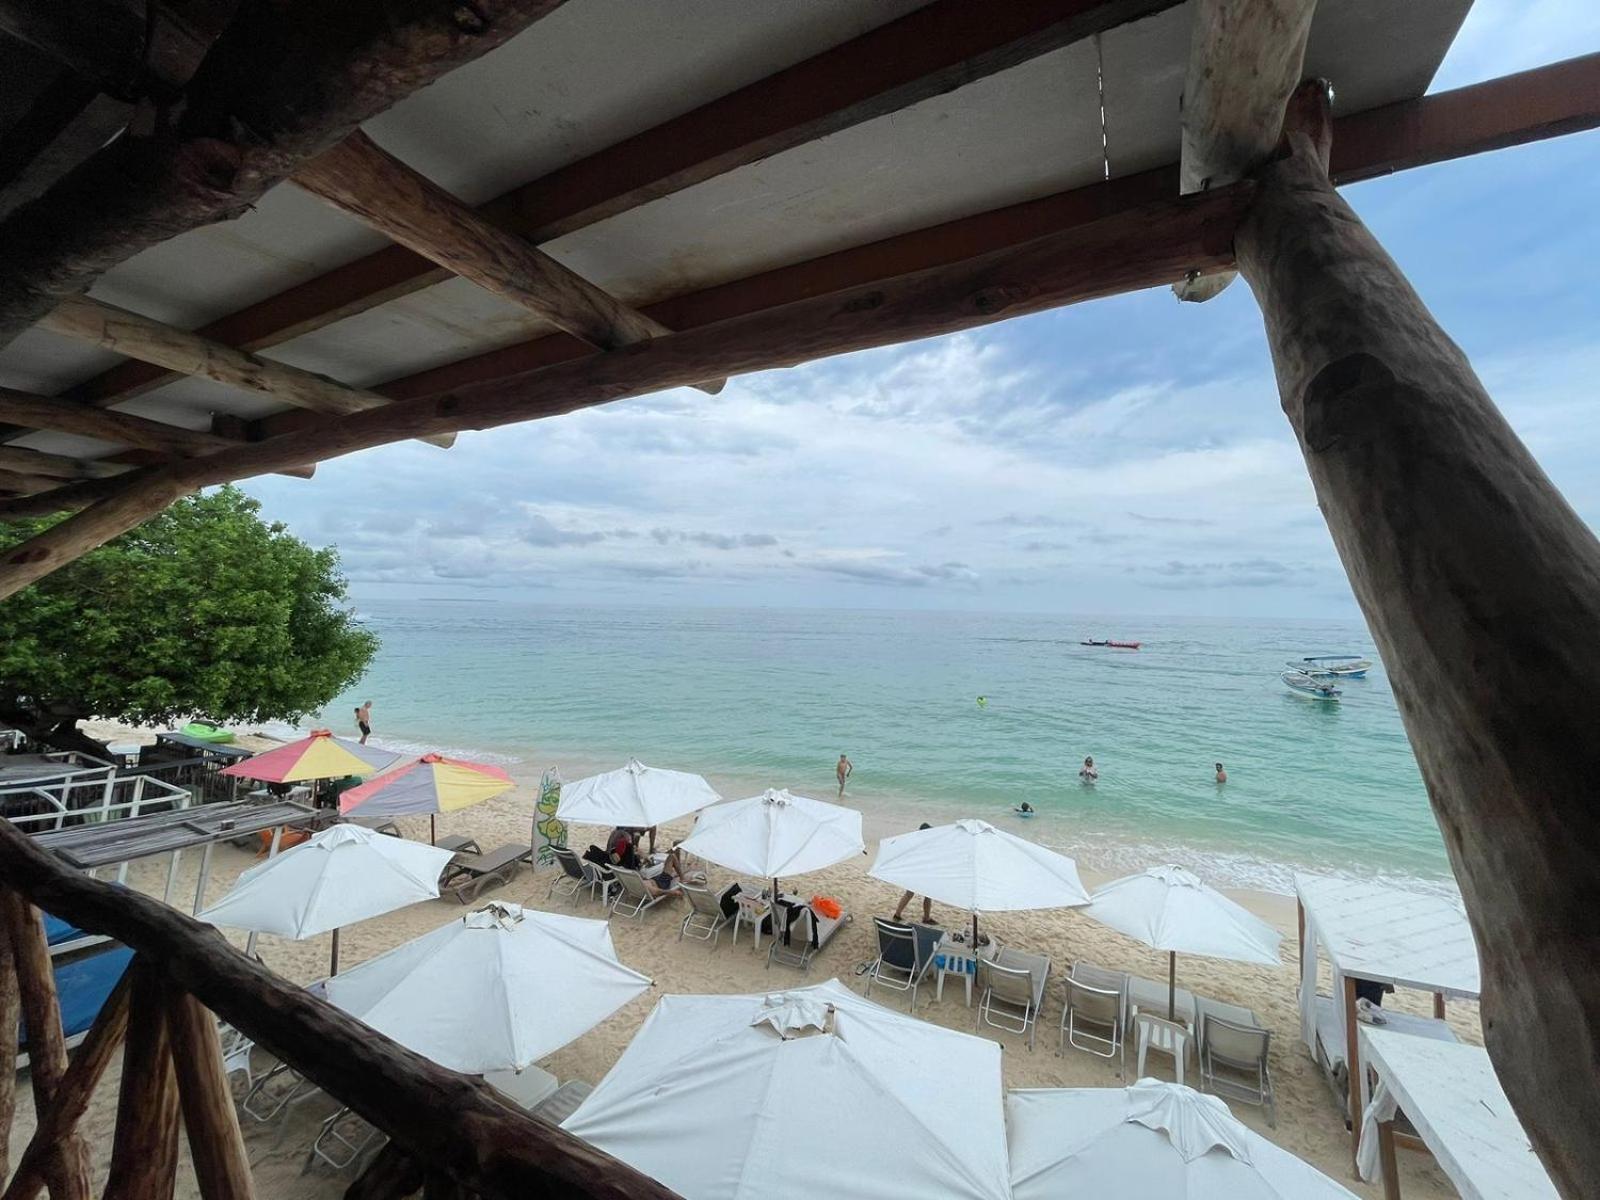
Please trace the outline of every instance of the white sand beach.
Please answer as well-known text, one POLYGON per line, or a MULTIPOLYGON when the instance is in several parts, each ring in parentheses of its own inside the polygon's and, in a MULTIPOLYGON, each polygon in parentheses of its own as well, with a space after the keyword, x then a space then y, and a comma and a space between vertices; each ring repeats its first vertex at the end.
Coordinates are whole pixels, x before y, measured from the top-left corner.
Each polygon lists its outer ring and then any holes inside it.
MULTIPOLYGON (((755 992, 836 978, 860 991, 857 969, 875 954, 871 916, 891 914, 899 891, 867 876, 871 855, 791 881, 796 892, 837 897, 855 919, 823 950, 805 976, 753 954, 748 934, 733 946, 725 933, 717 946, 679 939, 680 901, 664 902, 636 918, 611 922, 620 960, 652 977, 655 988, 541 1064, 560 1078, 599 1082, 661 994, 755 992)), ((1378 1197, 1382 1189, 1352 1179, 1348 1137, 1327 1086, 1300 1042, 1295 994, 1298 969, 1293 899, 1287 896, 1235 891, 1232 896, 1283 931, 1283 965, 1275 969, 1180 956, 1178 983, 1201 995, 1253 1008, 1274 1033, 1271 1067, 1277 1092, 1277 1128, 1269 1128, 1260 1109, 1235 1102, 1232 1110, 1251 1127, 1363 1195, 1378 1197)), ((1077 958, 1163 980, 1167 958, 1067 909, 986 916, 982 928, 1001 943, 1051 956, 1051 997, 1032 1052, 1020 1036, 984 1030, 1003 1044, 1006 1087, 1121 1086, 1114 1063, 1071 1049, 1056 1055, 1061 979, 1077 958)), ((351 1180, 320 1167, 304 1170, 317 1124, 338 1106, 321 1095, 297 1106, 281 1125, 244 1124, 260 1196, 337 1197, 351 1180)), ((522 778, 513 792, 471 809, 439 817, 439 835, 471 834, 485 847, 528 839, 538 778, 522 778)), ((462 915, 463 907, 443 897, 344 930, 340 961, 350 966, 462 915)), ((257 949, 270 968, 299 983, 325 975, 330 947, 325 935, 299 943, 262 936, 257 949)), ((598 916, 600 908, 585 898, 546 900, 555 871, 547 867, 485 892, 475 904, 500 899, 581 915, 598 916)), ((101 1183, 108 1165, 117 1092, 113 1067, 84 1121, 101 1183)), ((977 1008, 967 1008, 961 987, 951 985, 937 1002, 926 988, 916 1014, 954 1029, 973 1032, 977 1008)), ((1456 1193, 1425 1155, 1405 1154, 1400 1161, 1404 1191, 1410 1197, 1449 1197, 1456 1193)), ((248 852, 219 846, 207 897, 215 900, 254 859, 248 852)), ((1463 1041, 1482 1042, 1476 1005, 1452 1004, 1449 1018, 1463 1041)), ((155 893, 166 878, 166 859, 143 862, 131 875, 133 885, 155 893)), ((19 1154, 32 1130, 31 1105, 21 1088, 11 1150, 19 1154)), ((1431 998, 1401 992, 1389 1002, 1423 1014, 1431 998)), ((426 817, 401 822, 408 838, 428 838, 426 817)), ((605 832, 576 826, 569 840, 579 849, 605 832)), ((1171 1060, 1154 1054, 1147 1073, 1171 1079, 1171 1060)), ((935 906, 934 919, 960 927, 967 915, 935 906)), ((189 854, 181 866, 192 896, 199 855, 189 854)), ((689 831, 688 819, 661 831, 663 847, 689 831)), ((929 1063, 929 1087, 961 1086, 929 1063)), ((179 1196, 197 1196, 187 1163, 180 1175, 179 1196)), ((902 829, 876 828, 868 821, 868 844, 902 829)), ((713 886, 729 878, 717 866, 707 866, 713 886)), ((905 998, 888 993, 883 1002, 904 1011, 905 998)), ((1092 887, 1104 880, 1085 870, 1084 882, 1092 887)), ((272 1061, 258 1050, 257 1071, 272 1061)), ((795 1097, 795 1104, 809 1106, 814 1098, 795 1097)))

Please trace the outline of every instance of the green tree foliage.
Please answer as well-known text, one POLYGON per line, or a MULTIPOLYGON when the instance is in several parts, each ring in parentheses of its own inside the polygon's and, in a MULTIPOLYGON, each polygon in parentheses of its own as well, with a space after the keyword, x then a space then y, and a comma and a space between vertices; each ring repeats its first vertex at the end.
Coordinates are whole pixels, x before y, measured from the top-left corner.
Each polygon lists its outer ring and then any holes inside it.
MULTIPOLYGON (((278 525, 261 520, 258 502, 231 486, 179 501, 159 516, 0 603, 0 719, 60 746, 89 749, 76 721, 92 716, 153 725, 197 714, 221 722, 292 721, 318 708, 362 676, 378 648, 376 635, 358 625, 345 604, 347 587, 334 549, 314 550, 278 525)), ((24 541, 51 523, 45 519, 0 525, 0 549, 24 541)))

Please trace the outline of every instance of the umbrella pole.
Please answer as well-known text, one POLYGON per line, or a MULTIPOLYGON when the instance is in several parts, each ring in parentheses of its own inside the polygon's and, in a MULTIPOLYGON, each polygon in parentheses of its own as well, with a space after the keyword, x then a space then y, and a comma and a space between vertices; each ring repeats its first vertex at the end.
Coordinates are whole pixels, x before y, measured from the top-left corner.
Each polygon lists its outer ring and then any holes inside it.
POLYGON ((436 814, 430 813, 430 845, 436 845, 436 814))
POLYGON ((978 948, 978 915, 975 909, 972 914, 972 950, 975 955, 978 948))
POLYGON ((1176 956, 1175 951, 1169 951, 1169 1004, 1168 1021, 1175 1021, 1175 966, 1176 956))
POLYGON ((338 968, 339 948, 339 941, 340 929, 336 927, 332 932, 330 972, 330 977, 337 975, 338 968))

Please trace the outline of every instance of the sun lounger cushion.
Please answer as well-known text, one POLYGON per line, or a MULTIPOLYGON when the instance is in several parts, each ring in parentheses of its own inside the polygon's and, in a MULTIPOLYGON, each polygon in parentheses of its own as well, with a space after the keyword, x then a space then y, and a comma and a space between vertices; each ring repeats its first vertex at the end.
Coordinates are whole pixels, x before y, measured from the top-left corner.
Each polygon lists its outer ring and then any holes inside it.
POLYGON ((446 869, 440 888, 450 891, 464 905, 490 884, 508 882, 532 853, 528 845, 506 844, 482 855, 458 854, 446 869))

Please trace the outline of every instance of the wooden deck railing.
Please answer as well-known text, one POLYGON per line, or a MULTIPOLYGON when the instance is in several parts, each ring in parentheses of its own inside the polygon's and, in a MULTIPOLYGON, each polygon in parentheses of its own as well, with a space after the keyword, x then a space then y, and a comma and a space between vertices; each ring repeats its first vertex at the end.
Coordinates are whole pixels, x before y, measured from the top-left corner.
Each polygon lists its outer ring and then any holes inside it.
POLYGON ((439 1067, 268 970, 232 947, 215 929, 155 900, 73 872, 8 823, 0 820, 0 1180, 6 1179, 6 1150, 15 1096, 14 1031, 19 1013, 29 1028, 30 1071, 38 1126, 0 1200, 32 1200, 48 1185, 53 1200, 88 1200, 91 1190, 88 1148, 76 1128, 105 1070, 122 1046, 123 1068, 107 1195, 125 1200, 171 1194, 180 1114, 204 1200, 240 1200, 254 1195, 245 1150, 222 1059, 216 1017, 224 1019, 367 1120, 391 1140, 345 1194, 353 1198, 402 1197, 425 1188, 427 1197, 589 1197, 598 1200, 671 1200, 672 1191, 579 1139, 508 1107, 479 1079, 439 1067), (40 909, 134 948, 133 963, 69 1063, 40 909))

